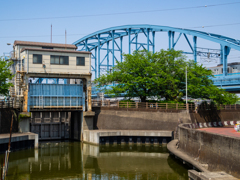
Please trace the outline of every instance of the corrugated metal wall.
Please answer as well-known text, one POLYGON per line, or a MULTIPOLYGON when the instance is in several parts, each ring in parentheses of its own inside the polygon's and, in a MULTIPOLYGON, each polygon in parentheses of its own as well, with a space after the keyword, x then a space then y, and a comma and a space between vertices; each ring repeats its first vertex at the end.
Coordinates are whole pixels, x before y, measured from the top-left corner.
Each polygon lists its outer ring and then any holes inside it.
POLYGON ((68 107, 77 107, 82 106, 84 105, 83 86, 84 85, 78 84, 29 84, 28 103, 29 108, 39 107, 46 108, 63 107, 61 108, 68 107))

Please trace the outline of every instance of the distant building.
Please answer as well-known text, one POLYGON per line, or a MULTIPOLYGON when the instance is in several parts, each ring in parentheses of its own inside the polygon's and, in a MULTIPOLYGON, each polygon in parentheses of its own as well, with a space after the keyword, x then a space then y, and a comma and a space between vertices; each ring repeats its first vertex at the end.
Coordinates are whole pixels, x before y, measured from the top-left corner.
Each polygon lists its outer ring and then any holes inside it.
MULTIPOLYGON (((239 73, 240 71, 240 62, 234 62, 232 63, 228 63, 227 66, 227 73, 239 73)), ((224 65, 220 64, 219 65, 212 67, 207 68, 213 72, 213 75, 216 75, 223 74, 223 66, 224 65)))

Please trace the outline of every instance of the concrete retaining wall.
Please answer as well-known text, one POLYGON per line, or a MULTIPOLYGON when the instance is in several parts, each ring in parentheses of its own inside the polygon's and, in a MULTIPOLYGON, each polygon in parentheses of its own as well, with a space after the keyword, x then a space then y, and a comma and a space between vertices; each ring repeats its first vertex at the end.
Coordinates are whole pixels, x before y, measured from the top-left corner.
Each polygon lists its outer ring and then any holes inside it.
POLYGON ((208 164, 208 170, 213 171, 224 171, 236 177, 240 178, 240 169, 239 171, 240 163, 240 156, 239 152, 240 148, 240 138, 236 138, 222 135, 216 134, 211 133, 188 128, 181 124, 179 127, 179 148, 193 158, 203 164, 208 164))
POLYGON ((117 108, 113 109, 109 108, 103 108, 105 107, 100 108, 94 107, 93 110, 96 114, 94 118, 94 122, 93 127, 95 129, 104 129, 127 130, 174 130, 177 126, 180 119, 184 123, 198 123, 232 121, 240 121, 240 111, 232 109, 224 110, 199 110, 196 112, 191 110, 188 114, 185 110, 176 110, 160 111, 152 109, 137 109, 117 108))
POLYGON ((187 123, 191 123, 190 114, 185 111, 171 112, 162 112, 140 111, 130 111, 124 110, 126 111, 116 110, 104 110, 99 108, 95 108, 92 110, 94 110, 96 114, 94 118, 94 129, 98 129, 125 130, 167 130, 174 131, 177 126, 179 122, 178 121, 180 118, 183 122, 187 123))
POLYGON ((134 143, 159 144, 163 144, 169 142, 172 138, 172 131, 149 131, 143 130, 145 131, 133 130, 86 130, 84 131, 83 132, 83 142, 85 142, 98 145, 99 144, 114 143, 118 144, 119 143, 134 143))
MULTIPOLYGON (((12 134, 11 143, 11 151, 14 150, 18 150, 28 148, 38 148, 38 134, 27 132, 29 133, 14 133, 12 134)), ((0 137, 0 153, 4 153, 8 148, 9 138, 10 138, 10 134, 1 134, 0 137)))

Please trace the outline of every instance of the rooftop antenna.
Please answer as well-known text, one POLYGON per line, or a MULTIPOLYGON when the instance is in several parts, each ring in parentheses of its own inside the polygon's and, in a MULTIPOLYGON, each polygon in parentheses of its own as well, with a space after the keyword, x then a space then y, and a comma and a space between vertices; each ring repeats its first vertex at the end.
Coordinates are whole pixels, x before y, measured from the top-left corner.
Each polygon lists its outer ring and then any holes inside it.
POLYGON ((52 23, 51 25, 51 44, 52 42, 52 23))

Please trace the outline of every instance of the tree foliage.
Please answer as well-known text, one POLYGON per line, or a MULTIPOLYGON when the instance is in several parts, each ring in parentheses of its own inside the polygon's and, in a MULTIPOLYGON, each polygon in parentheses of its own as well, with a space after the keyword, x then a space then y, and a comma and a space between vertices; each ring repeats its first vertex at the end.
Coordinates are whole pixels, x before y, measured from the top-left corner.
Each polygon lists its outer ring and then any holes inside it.
POLYGON ((13 75, 11 74, 10 67, 12 63, 8 61, 6 61, 1 58, 0 59, 0 95, 4 95, 7 96, 9 92, 9 88, 14 85, 8 81, 12 79, 13 75))
POLYGON ((115 97, 124 92, 126 97, 139 97, 143 103, 146 101, 148 97, 152 97, 165 98, 166 100, 178 102, 186 95, 185 70, 187 66, 188 90, 188 95, 192 98, 196 98, 211 99, 218 103, 225 104, 230 104, 235 103, 238 99, 235 94, 231 94, 222 89, 217 88, 209 77, 213 77, 212 72, 201 65, 199 65, 192 60, 186 62, 186 58, 181 51, 169 50, 170 51, 162 50, 159 52, 154 53, 146 51, 134 51, 133 54, 124 54, 124 63, 117 62, 117 64, 114 68, 112 73, 103 75, 96 79, 94 83, 98 83, 98 87, 102 87, 112 83, 117 84, 109 89, 105 89, 105 93, 115 94, 115 97))

